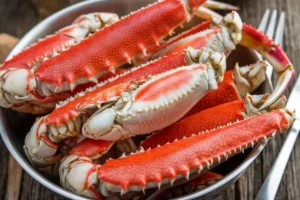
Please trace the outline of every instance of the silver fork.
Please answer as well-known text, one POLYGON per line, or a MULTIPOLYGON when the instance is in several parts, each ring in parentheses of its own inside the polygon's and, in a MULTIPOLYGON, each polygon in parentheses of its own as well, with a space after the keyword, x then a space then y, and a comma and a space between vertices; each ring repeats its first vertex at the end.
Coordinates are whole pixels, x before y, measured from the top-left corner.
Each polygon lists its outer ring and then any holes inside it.
MULTIPOLYGON (((268 174, 266 178, 255 199, 256 200, 273 200, 275 197, 283 175, 286 165, 295 142, 296 140, 294 135, 293 138, 289 140, 289 144, 284 145, 281 150, 276 160, 268 174)), ((284 29, 285 17, 285 13, 281 12, 278 23, 277 28, 275 32, 275 28, 277 15, 277 10, 273 11, 270 21, 268 26, 268 20, 270 15, 270 11, 268 8, 265 12, 260 25, 259 30, 266 33, 270 38, 274 38, 274 33, 275 35, 274 41, 282 46, 283 42, 284 29), (267 24, 268 28, 266 30, 267 24)), ((269 64, 268 66, 266 74, 269 82, 272 87, 271 81, 272 79, 273 69, 269 64)))
MULTIPOLYGON (((275 35, 274 41, 281 46, 283 45, 283 40, 285 21, 285 13, 283 12, 281 12, 278 22, 277 28, 275 33, 276 20, 277 16, 277 10, 273 10, 270 20, 271 21, 269 21, 270 13, 270 9, 267 9, 264 14, 262 18, 261 22, 258 28, 258 30, 262 31, 263 32, 272 39, 274 37, 274 33, 275 35)), ((273 67, 268 63, 267 71, 266 72, 267 78, 270 84, 272 90, 273 90, 272 79, 273 71, 273 67)), ((263 58, 258 54, 261 60, 263 58)))

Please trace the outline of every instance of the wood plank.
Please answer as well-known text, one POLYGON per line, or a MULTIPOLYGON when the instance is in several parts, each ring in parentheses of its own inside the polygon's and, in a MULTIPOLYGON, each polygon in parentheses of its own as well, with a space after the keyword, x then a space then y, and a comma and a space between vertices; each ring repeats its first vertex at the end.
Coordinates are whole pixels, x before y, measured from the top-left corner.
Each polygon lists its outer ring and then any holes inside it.
POLYGON ((6 194, 6 200, 15 200, 19 198, 20 193, 22 178, 22 169, 13 157, 11 155, 9 156, 8 173, 7 187, 6 194))
MULTIPOLYGON (((22 169, 19 165, 11 155, 9 155, 9 160, 8 164, 6 161, 5 170, 6 170, 8 166, 8 171, 7 175, 4 179, 5 181, 7 177, 6 194, 5 199, 9 200, 13 200, 17 199, 19 195, 21 182, 22 174, 22 169)), ((15 45, 18 41, 18 38, 11 36, 7 34, 0 34, 0 62, 2 63, 7 56, 10 51, 15 45)), ((6 151, 2 151, 7 154, 9 153, 6 151)), ((5 194, 5 193, 1 193, 1 194, 5 194)), ((0 176, 3 177, 5 176, 0 176)))
POLYGON ((2 167, 0 169, 0 199, 5 199, 6 191, 7 187, 7 183, 8 165, 9 155, 8 151, 5 146, 1 138, 0 143, 0 160, 2 164, 2 167))

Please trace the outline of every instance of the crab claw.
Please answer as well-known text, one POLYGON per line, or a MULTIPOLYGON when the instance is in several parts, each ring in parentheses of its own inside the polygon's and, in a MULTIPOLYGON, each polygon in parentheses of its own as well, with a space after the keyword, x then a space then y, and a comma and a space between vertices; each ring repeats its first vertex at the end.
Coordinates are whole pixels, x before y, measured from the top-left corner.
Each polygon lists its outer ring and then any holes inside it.
POLYGON ((278 74, 278 80, 275 88, 271 96, 267 99, 263 105, 261 105, 260 109, 264 109, 269 106, 277 99, 281 96, 292 81, 294 77, 294 70, 292 64, 283 50, 269 38, 261 32, 247 24, 243 24, 242 39, 240 43, 242 45, 253 49, 259 52, 272 66, 276 70, 278 74))
POLYGON ((187 62, 190 63, 201 63, 182 67, 175 69, 169 71, 152 77, 144 83, 140 83, 137 88, 130 92, 124 92, 119 100, 105 110, 101 110, 95 113, 87 120, 82 129, 83 135, 89 138, 113 141, 139 134, 145 134, 165 127, 173 123, 182 117, 187 112, 209 91, 217 89, 217 82, 223 81, 223 75, 226 67, 224 54, 205 49, 196 50, 192 49, 187 49, 185 53, 187 62), (202 64, 203 62, 208 64, 202 64))

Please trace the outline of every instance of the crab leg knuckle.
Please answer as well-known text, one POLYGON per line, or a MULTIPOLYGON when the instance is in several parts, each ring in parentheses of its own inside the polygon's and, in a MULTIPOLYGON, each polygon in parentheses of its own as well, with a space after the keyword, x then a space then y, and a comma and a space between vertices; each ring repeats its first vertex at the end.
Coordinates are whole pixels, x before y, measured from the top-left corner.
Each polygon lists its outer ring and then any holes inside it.
POLYGON ((66 189, 80 195, 93 198, 102 198, 98 190, 97 192, 97 186, 99 183, 98 175, 99 165, 93 163, 91 159, 87 157, 82 156, 78 156, 73 154, 68 156, 63 159, 59 168, 60 180, 61 185, 66 189))
POLYGON ((28 158, 33 165, 39 168, 44 168, 55 163, 59 160, 61 156, 57 154, 57 150, 58 146, 48 138, 46 134, 47 132, 47 128, 45 122, 45 118, 43 117, 36 122, 27 135, 25 141, 24 149, 28 158))

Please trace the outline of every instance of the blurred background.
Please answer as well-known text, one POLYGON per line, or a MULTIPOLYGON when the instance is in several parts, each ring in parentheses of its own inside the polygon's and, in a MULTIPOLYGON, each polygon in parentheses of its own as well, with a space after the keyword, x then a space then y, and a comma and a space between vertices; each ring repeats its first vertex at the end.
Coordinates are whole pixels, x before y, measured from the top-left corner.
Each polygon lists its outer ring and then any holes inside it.
MULTIPOLYGON (((24 34, 40 21, 53 13, 70 5, 80 2, 80 0, 0 0, 0 59, 1 64, 10 50, 24 34)), ((230 0, 225 2, 239 6, 241 10, 239 12, 244 21, 257 27, 265 10, 268 8, 286 12, 285 38, 283 47, 296 68, 295 70, 299 73, 300 59, 299 53, 300 47, 300 25, 299 21, 300 17, 300 0, 230 0)), ((21 169, 8 152, 0 138, 0 158, 1 162, 0 173, 0 198, 9 200, 20 199, 31 199, 29 200, 41 199, 45 200, 59 199, 54 193, 42 186, 21 169)), ((268 144, 260 156, 237 182, 217 200, 253 199, 257 193, 275 158, 281 147, 285 137, 277 137, 268 144)), ((298 139, 285 173, 279 190, 276 199, 299 199, 300 195, 300 154, 295 152, 300 152, 300 141, 298 139)), ((286 95, 288 96, 289 90, 286 95)))

